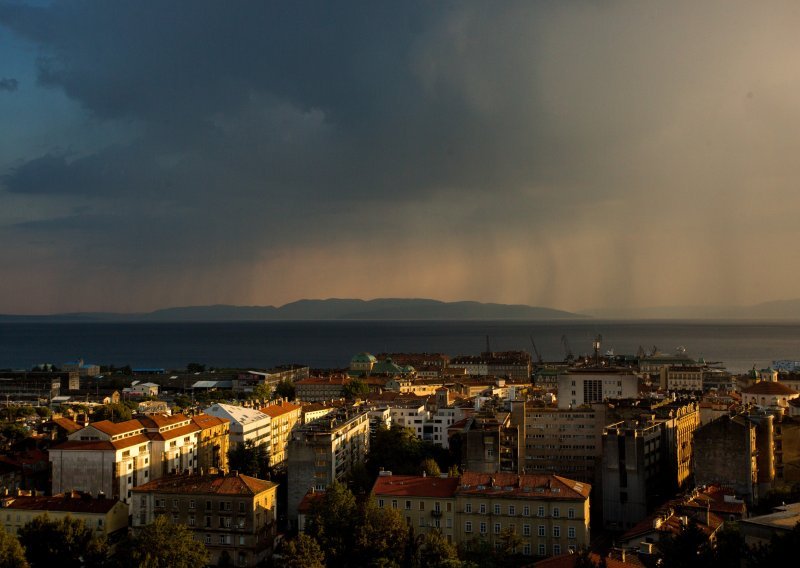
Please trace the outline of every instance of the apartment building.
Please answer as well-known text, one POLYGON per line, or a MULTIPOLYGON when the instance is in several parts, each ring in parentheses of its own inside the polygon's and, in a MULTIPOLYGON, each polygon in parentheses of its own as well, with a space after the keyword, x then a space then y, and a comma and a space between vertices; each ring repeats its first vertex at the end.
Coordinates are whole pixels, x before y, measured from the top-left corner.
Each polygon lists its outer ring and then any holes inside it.
POLYGON ((261 412, 267 415, 271 418, 271 439, 270 466, 273 467, 286 464, 288 444, 291 432, 294 427, 301 423, 301 406, 282 400, 260 409, 261 412))
POLYGON ((414 476, 379 475, 372 492, 379 506, 397 508, 419 533, 439 529, 450 542, 458 545, 477 539, 497 549, 501 546, 503 536, 511 532, 522 538, 517 552, 530 556, 556 555, 586 548, 589 542, 589 499, 590 485, 554 475, 521 475, 513 473, 486 473, 466 472, 458 478, 429 478, 414 476))
POLYGON ((563 409, 574 408, 580 405, 601 402, 608 400, 637 398, 639 391, 639 377, 631 369, 608 367, 591 368, 575 368, 559 373, 558 378, 558 407, 563 409))
POLYGON ((603 429, 606 425, 607 407, 604 403, 582 405, 569 409, 546 405, 538 401, 525 402, 522 426, 524 431, 524 462, 522 466, 526 473, 555 474, 562 475, 587 483, 599 483, 598 471, 602 454, 603 429))
POLYGON ((134 534, 143 527, 153 522, 156 516, 165 515, 174 524, 185 524, 193 533, 196 540, 205 545, 210 554, 209 565, 228 563, 235 566, 256 566, 271 554, 276 534, 277 501, 277 484, 232 472, 226 475, 180 475, 166 477, 135 488, 132 512, 132 526, 134 534))
POLYGON ((326 401, 337 400, 343 397, 344 387, 352 381, 352 378, 345 376, 332 376, 328 377, 311 377, 295 382, 297 400, 309 402, 322 402, 326 401))
POLYGON ((227 474, 228 468, 228 460, 230 423, 228 419, 202 413, 192 416, 192 421, 199 429, 198 433, 196 454, 197 458, 196 468, 198 472, 210 474, 222 472, 227 474))
POLYGON ((138 420, 145 429, 145 433, 151 442, 150 449, 150 460, 151 480, 167 475, 186 471, 193 472, 196 466, 199 427, 189 417, 179 414, 174 416, 154 415, 140 417, 138 420))
POLYGON ((341 409, 334 413, 298 428, 292 431, 287 453, 288 487, 288 518, 291 525, 296 527, 298 506, 309 489, 323 490, 335 481, 341 481, 351 470, 354 464, 364 461, 369 447, 370 419, 368 409, 341 409))
POLYGON ((215 417, 227 419, 230 423, 229 429, 230 443, 231 448, 249 442, 255 445, 265 445, 270 452, 271 436, 271 417, 255 409, 220 403, 215 404, 205 409, 205 413, 215 417))
POLYGON ((59 521, 68 516, 82 521, 97 537, 114 538, 127 532, 129 507, 117 499, 109 499, 102 495, 94 497, 88 494, 74 491, 50 496, 7 496, 0 499, 0 527, 10 534, 16 535, 19 529, 37 517, 46 514, 51 520, 59 521))

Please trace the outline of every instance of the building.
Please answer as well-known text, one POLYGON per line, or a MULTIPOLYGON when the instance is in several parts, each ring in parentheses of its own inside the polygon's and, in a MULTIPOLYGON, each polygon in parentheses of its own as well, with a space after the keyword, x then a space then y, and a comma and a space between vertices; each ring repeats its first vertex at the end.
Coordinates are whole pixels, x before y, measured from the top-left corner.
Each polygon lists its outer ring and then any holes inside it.
POLYGON ((232 472, 226 475, 180 475, 167 477, 136 487, 133 501, 132 524, 134 534, 143 527, 153 522, 156 516, 165 515, 174 524, 184 524, 192 531, 196 540, 205 545, 209 552, 209 565, 218 565, 226 560, 233 566, 256 566, 271 554, 276 534, 277 501, 277 484, 232 472))
POLYGON ((271 452, 271 418, 258 410, 244 407, 220 403, 216 403, 206 409, 204 413, 230 421, 229 432, 231 448, 248 442, 254 445, 265 445, 267 450, 271 452))
POLYGON ((294 364, 290 365, 281 366, 265 371, 256 371, 252 370, 245 373, 239 373, 231 382, 231 387, 234 393, 239 394, 251 393, 256 386, 260 384, 268 385, 273 390, 280 382, 295 382, 309 377, 309 366, 294 364))
POLYGON ((521 475, 514 473, 500 473, 494 474, 465 472, 458 478, 436 478, 384 475, 378 477, 372 492, 380 507, 398 509, 419 533, 439 529, 454 545, 462 544, 476 539, 493 548, 500 547, 504 535, 511 532, 522 538, 517 552, 530 556, 556 555, 585 548, 589 545, 590 485, 552 475, 521 475))
POLYGON ((29 401, 48 402, 61 395, 65 391, 76 391, 80 389, 78 372, 10 371, 1 371, 0 376, 0 396, 13 401, 29 401))
POLYGON ((196 470, 201 473, 228 473, 228 461, 230 420, 202 413, 190 417, 198 429, 197 450, 197 457, 196 470))
POLYGON ((150 480, 158 479, 169 474, 184 472, 193 473, 197 465, 196 460, 199 428, 190 417, 180 414, 170 416, 160 415, 143 416, 138 419, 145 429, 146 435, 150 441, 150 480))
POLYGON ((96 364, 86 364, 82 358, 77 360, 64 363, 61 366, 62 371, 67 372, 77 372, 80 377, 94 377, 100 375, 100 366, 96 364))
POLYGON ((589 404, 617 399, 634 399, 638 397, 639 389, 639 377, 631 369, 599 367, 601 368, 573 368, 558 374, 558 407, 564 409, 574 408, 583 404, 589 404))
POLYGON ((603 431, 602 481, 603 517, 604 528, 611 530, 629 530, 642 520, 669 496, 664 493, 673 487, 667 474, 666 451, 664 445, 664 423, 651 416, 640 421, 630 420, 609 425, 603 431))
POLYGON ((310 489, 324 490, 335 481, 341 481, 351 470, 354 464, 364 461, 369 446, 370 423, 368 410, 355 410, 341 409, 335 413, 293 430, 291 436, 287 453, 288 487, 288 519, 291 525, 296 527, 299 502, 310 489))
POLYGON ((524 462, 522 467, 526 473, 556 474, 587 483, 599 485, 600 479, 598 474, 602 453, 603 430, 606 425, 607 407, 602 403, 587 405, 579 405, 569 410, 547 405, 539 401, 525 402, 525 407, 522 426, 524 431, 524 462))
POLYGON ((758 502, 758 466, 757 461, 758 449, 756 435, 756 424, 743 415, 727 416, 718 419, 697 429, 694 434, 694 473, 696 485, 718 485, 731 489, 748 503, 753 504, 758 502))
POLYGON ((361 352, 352 357, 349 369, 351 374, 358 376, 364 376, 369 375, 373 367, 377 361, 376 357, 369 353, 361 352))
POLYGON ((329 377, 311 377, 295 382, 297 400, 312 402, 323 402, 342 398, 344 394, 344 387, 353 380, 347 376, 331 376, 329 377))
POLYGON ((102 495, 95 496, 74 491, 51 496, 10 496, 0 499, 0 524, 8 533, 16 535, 19 529, 37 517, 46 514, 51 520, 59 521, 68 516, 83 521, 87 527, 91 529, 96 536, 113 540, 127 533, 129 509, 127 505, 116 499, 109 499, 102 495))
POLYGON ((784 536, 790 534, 800 521, 800 503, 792 503, 775 508, 773 513, 740 520, 737 525, 746 545, 752 547, 760 545, 769 545, 773 536, 784 536))
POLYGON ((287 449, 291 431, 300 423, 302 418, 300 405, 282 400, 259 410, 271 418, 271 431, 270 466, 274 467, 285 464, 287 457, 287 449))
POLYGON ((106 420, 93 423, 69 436, 66 442, 50 448, 48 452, 52 473, 52 493, 57 494, 75 490, 97 495, 101 493, 110 499, 118 499, 129 505, 132 488, 151 481, 151 441, 142 423, 137 420, 115 423, 106 420))

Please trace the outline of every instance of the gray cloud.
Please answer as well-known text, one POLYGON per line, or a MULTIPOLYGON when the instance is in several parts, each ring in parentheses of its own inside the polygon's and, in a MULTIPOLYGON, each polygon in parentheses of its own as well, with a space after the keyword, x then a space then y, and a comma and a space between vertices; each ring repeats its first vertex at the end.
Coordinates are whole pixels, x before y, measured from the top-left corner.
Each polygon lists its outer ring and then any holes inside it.
MULTIPOLYGON (((0 177, 5 194, 37 211, 47 202, 51 216, 34 215, 5 229, 6 238, 35 244, 30 259, 58 258, 56 279, 65 283, 88 268, 77 259, 89 253, 98 275, 118 274, 117 285, 142 306, 208 301, 278 303, 304 295, 414 295, 549 304, 559 307, 651 303, 755 300, 756 280, 744 283, 738 275, 759 259, 755 243, 777 264, 795 235, 768 226, 786 227, 799 200, 793 187, 800 116, 794 58, 798 17, 789 4, 766 14, 744 3, 673 3, 667 8, 615 2, 602 5, 537 2, 348 3, 302 2, 228 6, 212 1, 143 3, 133 1, 0 5, 0 24, 38 48, 38 86, 63 91, 93 120, 131 133, 113 145, 80 152, 58 147, 20 160, 0 177), (173 282, 205 282, 204 287, 180 284, 172 288, 197 296, 181 299, 142 281, 146 274, 169 274, 173 282)), ((32 269, 23 256, 13 258, 21 273, 32 269)), ((777 284, 769 293, 778 296, 791 291, 777 284)), ((93 289, 83 302, 106 295, 93 289)))
POLYGON ((17 79, 11 78, 7 78, 3 77, 5 78, 0 78, 0 91, 4 91, 13 92, 17 90, 19 85, 17 79))

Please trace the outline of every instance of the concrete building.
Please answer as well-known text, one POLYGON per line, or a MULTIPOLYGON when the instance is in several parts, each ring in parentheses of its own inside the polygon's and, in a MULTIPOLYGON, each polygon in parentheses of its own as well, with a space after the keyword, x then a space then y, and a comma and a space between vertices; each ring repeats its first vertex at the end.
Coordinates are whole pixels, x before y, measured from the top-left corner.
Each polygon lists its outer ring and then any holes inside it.
POLYGON ((202 413, 190 417, 198 429, 197 454, 196 471, 207 474, 228 472, 228 460, 230 420, 202 413))
POLYGON ((223 476, 206 476, 184 475, 172 476, 151 482, 136 488, 133 501, 132 526, 134 534, 143 527, 153 522, 156 516, 165 515, 174 524, 185 524, 193 533, 196 541, 205 545, 210 554, 209 565, 217 565, 227 560, 231 565, 253 567, 264 561, 271 553, 276 535, 277 501, 277 484, 232 472, 223 476))
POLYGON ((127 533, 129 509, 127 505, 116 499, 107 498, 103 495, 95 496, 75 491, 50 496, 4 496, 0 501, 0 524, 9 534, 16 535, 19 529, 37 517, 46 514, 51 520, 59 521, 68 516, 83 521, 88 528, 92 530, 95 536, 114 539, 127 533))
POLYGON ((611 530, 629 530, 648 515, 659 504, 668 498, 671 493, 665 494, 673 486, 667 474, 666 453, 664 446, 664 423, 651 418, 640 421, 630 420, 609 425, 603 431, 602 483, 603 523, 605 528, 611 530))
POLYGON ((80 377, 93 377, 100 374, 100 366, 96 364, 85 363, 83 359, 78 359, 78 360, 66 362, 61 365, 62 372, 77 372, 80 377))
POLYGON ((220 403, 215 404, 205 409, 205 413, 220 418, 227 419, 230 423, 229 431, 231 448, 249 442, 257 446, 265 445, 267 450, 271 452, 271 417, 255 409, 220 403))
POLYGON ((266 407, 261 408, 260 411, 271 417, 271 436, 270 463, 270 467, 284 466, 286 461, 288 445, 291 432, 296 426, 300 424, 302 418, 300 405, 281 400, 266 407))
POLYGON ((129 505, 132 488, 151 481, 151 441, 146 434, 146 429, 137 419, 120 423, 102 421, 93 423, 69 436, 66 442, 50 448, 48 453, 52 471, 52 493, 57 494, 75 490, 97 495, 101 493, 111 499, 118 499, 129 505))
POLYGON ((606 425, 607 406, 602 403, 587 405, 579 405, 569 410, 546 405, 540 402, 533 401, 525 403, 523 428, 524 432, 524 469, 525 473, 558 474, 587 483, 600 484, 600 479, 598 474, 602 453, 603 430, 606 425))
POLYGON ((594 403, 617 399, 634 399, 638 397, 639 391, 639 377, 632 370, 623 368, 573 368, 558 374, 558 407, 562 409, 574 408, 581 405, 594 403))
POLYGON ((753 504, 758 502, 758 468, 757 461, 758 447, 756 441, 756 424, 743 415, 725 416, 697 429, 694 434, 694 470, 695 482, 697 486, 713 484, 732 489, 748 503, 753 504))
POLYGON ((0 371, 0 397, 13 401, 28 401, 49 403, 53 399, 68 391, 75 391, 80 389, 78 372, 4 371, 0 371))
POLYGON ((517 552, 529 556, 556 555, 586 548, 589 542, 589 485, 553 475, 522 475, 507 473, 494 474, 466 472, 459 478, 380 475, 376 481, 372 493, 379 507, 397 509, 418 534, 438 530, 451 542, 456 545, 477 539, 494 548, 500 545, 505 534, 512 532, 522 539, 517 552))
POLYGON ((341 409, 335 413, 293 430, 288 449, 288 518, 290 525, 296 527, 299 502, 310 489, 323 490, 335 481, 341 481, 351 470, 354 464, 363 461, 369 448, 370 423, 368 410, 355 410, 341 409))
POLYGON ((171 416, 157 415, 143 416, 138 419, 145 429, 146 435, 151 440, 150 451, 150 480, 158 479, 169 474, 184 472, 194 473, 196 466, 199 428, 190 417, 180 414, 171 416))
POLYGON ((341 399, 344 394, 344 387, 352 381, 352 378, 347 376, 332 376, 328 377, 311 377, 295 382, 297 400, 308 402, 322 402, 341 399))
POLYGON ((377 361, 376 357, 369 353, 363 352, 352 357, 349 368, 351 373, 356 376, 364 376, 369 375, 373 367, 377 361))
POLYGON ((744 543, 748 546, 753 547, 761 545, 769 545, 773 536, 784 536, 790 534, 800 521, 800 503, 792 503, 778 508, 772 513, 740 520, 737 524, 740 533, 744 539, 744 543))
POLYGON ((293 383, 299 380, 308 378, 310 375, 308 366, 295 364, 295 365, 280 366, 266 371, 257 371, 253 370, 237 374, 231 381, 231 389, 236 395, 251 393, 257 385, 262 384, 268 385, 273 391, 275 386, 284 381, 293 383))

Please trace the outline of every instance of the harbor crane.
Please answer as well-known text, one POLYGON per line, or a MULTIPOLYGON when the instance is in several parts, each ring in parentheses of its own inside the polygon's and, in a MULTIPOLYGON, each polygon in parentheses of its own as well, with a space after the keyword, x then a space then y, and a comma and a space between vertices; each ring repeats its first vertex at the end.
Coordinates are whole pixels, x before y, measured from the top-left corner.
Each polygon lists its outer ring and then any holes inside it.
POLYGON ((572 351, 567 338, 566 335, 562 335, 561 342, 565 352, 565 361, 570 362, 574 361, 574 355, 572 351))
POLYGON ((537 348, 533 338, 534 337, 530 336, 530 340, 532 345, 533 350, 537 358, 538 363, 541 364, 543 363, 543 359, 540 353, 537 348))

